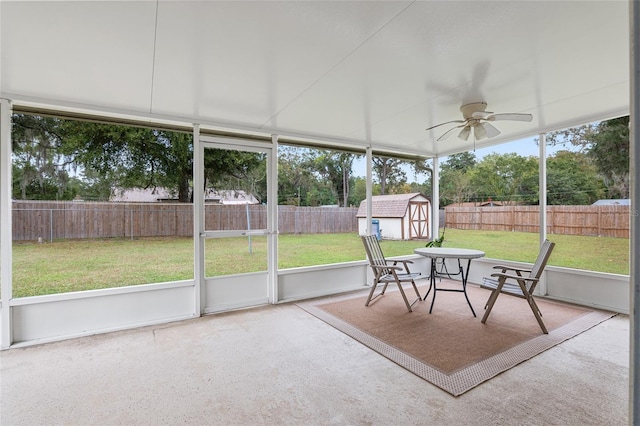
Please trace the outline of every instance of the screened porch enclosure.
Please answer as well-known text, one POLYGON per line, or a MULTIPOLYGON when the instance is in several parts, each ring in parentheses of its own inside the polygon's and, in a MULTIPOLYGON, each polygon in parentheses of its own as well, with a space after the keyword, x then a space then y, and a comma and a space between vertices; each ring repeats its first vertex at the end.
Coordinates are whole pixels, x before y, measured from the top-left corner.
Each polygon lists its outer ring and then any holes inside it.
MULTIPOLYGON (((631 161, 636 164, 640 144, 637 129, 640 9, 633 1, 563 2, 416 1, 344 2, 33 2, 1 1, 0 6, 0 250, 0 347, 5 350, 46 342, 196 318, 204 314, 299 300, 360 289, 372 281, 363 256, 363 261, 278 270, 278 203, 268 203, 267 223, 256 229, 235 229, 224 235, 207 231, 202 192, 193 198, 193 277, 133 286, 15 298, 12 283, 12 162, 11 113, 20 113, 167 129, 194 135, 194 188, 204 189, 204 149, 235 149, 264 154, 269 199, 277 199, 277 149, 282 144, 357 152, 366 157, 366 198, 371 201, 374 155, 432 161, 431 235, 438 235, 438 164, 447 155, 543 135, 548 132, 625 115, 631 115, 631 161), (207 256, 217 248, 208 241, 237 235, 265 241, 264 269, 219 278, 206 271, 207 256), (481 103, 497 114, 532 114, 532 121, 500 121, 490 136, 474 132, 463 107, 481 103), (460 125, 445 142, 440 137, 460 125)), ((630 253, 630 277, 548 267, 538 291, 547 297, 631 314, 631 417, 639 421, 636 373, 638 356, 637 308, 638 266, 638 168, 632 174, 630 253)), ((495 260, 483 259, 474 266, 468 282, 479 284, 495 260)), ((427 270, 426 260, 409 255, 419 269, 427 270)), ((546 229, 545 216, 540 216, 541 229, 546 229)), ((540 187, 545 188, 543 166, 540 187)))

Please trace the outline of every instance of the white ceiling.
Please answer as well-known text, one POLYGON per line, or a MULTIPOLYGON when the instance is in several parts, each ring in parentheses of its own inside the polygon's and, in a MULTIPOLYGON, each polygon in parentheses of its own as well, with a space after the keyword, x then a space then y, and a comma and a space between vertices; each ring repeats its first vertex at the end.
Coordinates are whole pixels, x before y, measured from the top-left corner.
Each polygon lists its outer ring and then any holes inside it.
POLYGON ((296 137, 428 156, 442 155, 472 148, 472 141, 464 143, 455 137, 439 142, 434 141, 448 126, 425 132, 430 125, 461 118, 459 107, 468 102, 487 101, 489 111, 532 113, 533 122, 497 122, 501 136, 477 142, 477 147, 516 140, 543 132, 629 113, 629 6, 627 1, 356 1, 247 1, 34 2, 0 1, 0 97, 11 99, 15 105, 48 105, 57 108, 156 119, 170 119, 187 124, 199 122, 208 127, 296 137))

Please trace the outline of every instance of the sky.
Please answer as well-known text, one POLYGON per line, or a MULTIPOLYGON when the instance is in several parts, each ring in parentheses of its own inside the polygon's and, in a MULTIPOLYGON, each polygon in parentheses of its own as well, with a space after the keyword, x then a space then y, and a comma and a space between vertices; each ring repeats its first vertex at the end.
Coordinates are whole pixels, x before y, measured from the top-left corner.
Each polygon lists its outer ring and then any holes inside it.
MULTIPOLYGON (((539 147, 536 142, 536 138, 527 138, 508 143, 496 145, 491 147, 479 149, 475 151, 476 156, 478 160, 487 155, 494 153, 500 154, 515 153, 521 156, 539 156, 539 147)), ((568 147, 562 145, 558 146, 547 146, 546 151, 547 157, 555 154, 557 151, 570 149, 568 147)))

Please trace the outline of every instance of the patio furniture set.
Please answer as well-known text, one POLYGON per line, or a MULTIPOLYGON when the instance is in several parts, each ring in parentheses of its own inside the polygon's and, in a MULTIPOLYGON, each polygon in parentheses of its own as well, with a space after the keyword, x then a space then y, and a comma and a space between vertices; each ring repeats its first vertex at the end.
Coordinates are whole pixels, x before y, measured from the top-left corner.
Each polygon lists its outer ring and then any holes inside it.
MULTIPOLYGON (((387 288, 390 283, 396 284, 409 312, 412 312, 412 306, 419 300, 426 300, 433 289, 433 293, 429 313, 433 310, 437 291, 462 292, 475 318, 476 314, 466 292, 468 276, 472 259, 484 257, 485 253, 478 250, 455 248, 431 247, 414 249, 415 253, 430 259, 429 288, 423 299, 414 281, 422 277, 421 272, 410 272, 409 264, 414 263, 409 260, 386 260, 376 235, 362 236, 363 242, 369 263, 374 275, 372 286, 364 306, 369 306, 372 301, 385 294, 387 288), (444 287, 438 287, 438 278, 446 277, 450 278, 454 276, 460 276, 460 287, 456 288, 444 287), (417 297, 410 303, 403 288, 403 283, 410 283, 417 297), (446 259, 456 259, 458 264, 457 271, 450 273, 446 268, 445 263, 446 259), (380 284, 382 288, 376 295, 376 290, 380 284), (465 268, 460 260, 467 260, 465 268), (439 271, 437 265, 442 265, 439 271)), ((501 265, 497 265, 492 268, 500 271, 491 274, 492 280, 485 280, 482 287, 491 289, 492 291, 484 307, 485 311, 481 321, 485 324, 500 293, 522 298, 526 300, 544 334, 549 333, 542 319, 542 315, 535 301, 533 293, 541 277, 555 244, 546 239, 541 247, 536 261, 531 269, 522 269, 501 265)))

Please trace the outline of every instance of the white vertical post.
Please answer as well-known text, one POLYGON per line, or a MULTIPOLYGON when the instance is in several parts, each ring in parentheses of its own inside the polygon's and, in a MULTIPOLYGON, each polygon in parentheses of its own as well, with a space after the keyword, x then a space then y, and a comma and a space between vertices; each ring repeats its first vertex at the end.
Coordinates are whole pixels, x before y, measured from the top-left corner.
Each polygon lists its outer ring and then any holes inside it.
POLYGON ((439 209, 439 157, 436 156, 433 158, 432 179, 432 234, 431 238, 434 239, 439 238, 439 220, 440 216, 439 209))
POLYGON ((546 135, 542 133, 539 140, 539 186, 540 226, 539 232, 540 240, 540 245, 542 245, 547 237, 547 178, 546 155, 546 135))
POLYGON ((366 207, 366 218, 365 235, 372 235, 372 193, 373 189, 372 178, 372 165, 373 159, 372 152, 372 148, 368 147, 366 150, 366 198, 367 202, 366 207))
MULTIPOLYGON (((249 207, 249 203, 248 200, 245 204, 246 210, 247 226, 247 230, 251 231, 251 223, 249 207)), ((250 233, 248 236, 248 250, 249 254, 252 254, 252 239, 250 233)))
POLYGON ((268 295, 270 303, 277 303, 279 299, 278 272, 278 201, 277 197, 278 187, 278 135, 273 134, 272 137, 272 146, 268 153, 267 176, 267 204, 268 230, 267 241, 268 247, 267 251, 268 273, 268 295))
POLYGON ((638 258, 640 254, 640 168, 638 164, 640 160, 640 101, 640 4, 635 1, 629 1, 630 9, 630 136, 630 197, 631 201, 630 230, 630 350, 630 374, 629 423, 636 425, 640 424, 640 368, 638 368, 638 362, 640 358, 640 330, 638 326, 640 318, 640 262, 638 258))
POLYGON ((11 306, 12 294, 12 219, 11 184, 12 180, 11 171, 11 106, 9 101, 5 99, 0 99, 0 222, 3 226, 0 226, 0 285, 2 301, 2 306, 0 320, 1 325, 0 334, 0 347, 7 350, 13 342, 11 306))
MULTIPOLYGON (((540 248, 547 237, 547 178, 546 155, 546 134, 540 134, 539 145, 539 223, 540 225, 539 232, 540 248)), ((548 293, 547 284, 545 278, 539 282, 536 292, 542 295, 547 295, 548 293)))
POLYGON ((200 126, 194 123, 193 130, 193 174, 192 178, 193 182, 193 227, 194 249, 194 316, 199 316, 203 314, 205 309, 205 299, 204 294, 205 290, 204 279, 205 274, 204 267, 205 267, 204 254, 205 247, 203 234, 204 232, 204 158, 203 160, 204 149, 200 141, 200 126))

